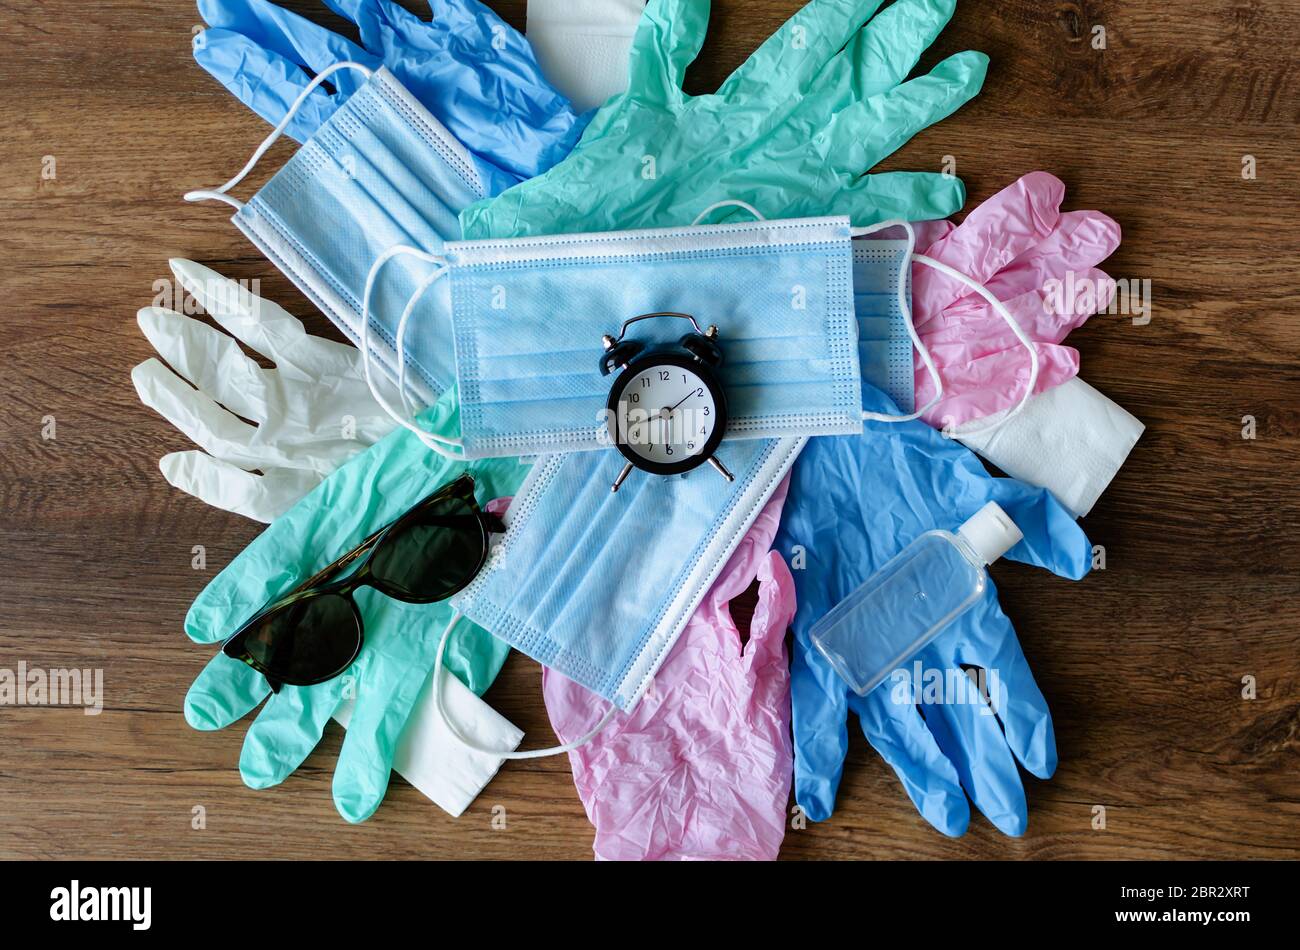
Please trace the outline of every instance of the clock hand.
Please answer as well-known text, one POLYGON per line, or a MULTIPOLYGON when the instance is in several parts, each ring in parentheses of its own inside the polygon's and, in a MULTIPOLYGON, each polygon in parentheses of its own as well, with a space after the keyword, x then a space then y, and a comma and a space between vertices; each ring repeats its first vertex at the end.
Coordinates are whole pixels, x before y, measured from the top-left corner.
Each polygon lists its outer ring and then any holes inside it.
POLYGON ((674 412, 678 407, 688 399, 695 395, 698 390, 697 388, 693 388, 685 397, 667 411, 670 413, 674 412))

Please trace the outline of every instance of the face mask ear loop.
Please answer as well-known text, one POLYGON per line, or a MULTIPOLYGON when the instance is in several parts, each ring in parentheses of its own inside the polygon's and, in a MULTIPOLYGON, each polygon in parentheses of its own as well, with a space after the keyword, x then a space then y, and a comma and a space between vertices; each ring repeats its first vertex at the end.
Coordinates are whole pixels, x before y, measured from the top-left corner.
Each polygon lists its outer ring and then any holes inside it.
POLYGON ((196 190, 185 193, 183 197, 185 201, 220 200, 239 210, 243 207, 243 203, 225 193, 242 181, 276 140, 283 134, 291 120, 311 93, 332 74, 344 68, 354 69, 364 74, 368 80, 373 72, 367 67, 353 61, 343 61, 332 65, 316 75, 295 100, 279 123, 257 148, 242 169, 230 180, 215 190, 196 190))
POLYGON ((736 199, 725 199, 712 204, 699 213, 692 222, 692 226, 696 226, 713 211, 723 207, 739 207, 751 213, 757 221, 764 221, 768 220, 754 206, 742 200, 736 199))
POLYGON ((372 265, 368 273, 362 300, 360 343, 365 380, 372 395, 380 406, 395 422, 414 434, 429 448, 450 459, 461 461, 462 457, 453 450, 459 447, 456 442, 419 428, 407 418, 398 414, 377 386, 371 369, 369 340, 370 324, 369 309, 375 281, 384 264, 398 255, 409 255, 438 266, 425 278, 409 298, 399 322, 397 345, 397 358, 399 365, 399 386, 403 387, 402 401, 409 406, 409 401, 404 391, 404 376, 405 358, 401 346, 404 327, 414 306, 426 288, 447 272, 447 263, 444 257, 404 245, 395 245, 382 253, 372 265))
POLYGON ((411 295, 399 319, 395 340, 396 358, 398 365, 398 376, 397 385, 407 416, 412 418, 418 411, 408 393, 406 382, 407 361, 405 357, 404 342, 406 327, 415 305, 422 297, 426 289, 448 272, 448 264, 442 263, 423 280, 411 295))
POLYGON ((471 750, 502 759, 530 759, 551 756, 569 752, 587 744, 606 728, 618 711, 618 707, 613 704, 592 730, 575 741, 550 748, 518 752, 514 751, 485 748, 466 738, 461 732, 458 725, 449 718, 444 708, 440 686, 443 668, 442 661, 449 637, 455 626, 464 616, 457 610, 452 616, 441 637, 436 656, 433 674, 432 689, 435 706, 438 715, 456 740, 471 750))
POLYGON ((1025 391, 1016 406, 1002 417, 991 423, 971 429, 957 429, 948 431, 950 436, 959 439, 966 436, 989 432, 1003 425, 1022 411, 1035 391, 1040 368, 1039 357, 1033 343, 1026 335, 1005 305, 984 286, 970 277, 939 261, 924 255, 914 255, 914 260, 968 286, 987 301, 1010 328, 1017 339, 1028 352, 1030 360, 1030 372, 1025 391))
POLYGON ((906 251, 901 262, 897 287, 897 302, 912 344, 920 356, 934 384, 936 393, 929 403, 912 413, 905 415, 896 415, 862 411, 863 420, 893 423, 911 422, 920 418, 941 400, 943 392, 942 380, 927 348, 920 338, 915 328, 907 295, 907 289, 911 263, 915 256, 915 233, 910 223, 901 219, 893 219, 869 226, 852 228, 851 235, 855 238, 893 227, 902 228, 906 235, 906 251))

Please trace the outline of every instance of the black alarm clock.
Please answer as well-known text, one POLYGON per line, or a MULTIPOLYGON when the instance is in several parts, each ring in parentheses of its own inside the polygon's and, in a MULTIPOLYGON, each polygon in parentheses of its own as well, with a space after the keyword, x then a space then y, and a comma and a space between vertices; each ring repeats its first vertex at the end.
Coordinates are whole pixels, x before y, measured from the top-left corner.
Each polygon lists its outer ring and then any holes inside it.
POLYGON ((608 437, 627 461, 611 488, 615 493, 634 467, 660 476, 682 474, 707 462, 729 481, 735 478, 714 455, 728 422, 726 396, 716 371, 723 360, 716 325, 702 332, 693 315, 663 311, 638 315, 625 322, 617 338, 605 334, 600 369, 603 376, 621 370, 612 384, 606 410, 608 437), (654 345, 624 338, 630 326, 639 321, 659 317, 688 319, 694 328, 675 343, 654 345))

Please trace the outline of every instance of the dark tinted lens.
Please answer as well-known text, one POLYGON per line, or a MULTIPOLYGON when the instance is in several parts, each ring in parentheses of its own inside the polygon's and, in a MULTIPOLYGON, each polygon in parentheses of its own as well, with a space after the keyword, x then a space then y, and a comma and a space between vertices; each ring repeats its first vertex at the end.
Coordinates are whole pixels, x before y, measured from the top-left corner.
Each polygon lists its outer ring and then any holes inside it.
POLYGON ((474 510, 468 501, 456 498, 444 498, 433 501, 383 539, 370 562, 371 576, 376 586, 388 593, 429 601, 446 598, 469 582, 483 557, 485 543, 483 530, 474 510))
POLYGON ((244 647, 252 658, 273 677, 290 684, 309 684, 341 673, 358 650, 360 634, 357 618, 348 599, 337 594, 325 594, 307 598, 289 605, 270 616, 246 637, 244 647))

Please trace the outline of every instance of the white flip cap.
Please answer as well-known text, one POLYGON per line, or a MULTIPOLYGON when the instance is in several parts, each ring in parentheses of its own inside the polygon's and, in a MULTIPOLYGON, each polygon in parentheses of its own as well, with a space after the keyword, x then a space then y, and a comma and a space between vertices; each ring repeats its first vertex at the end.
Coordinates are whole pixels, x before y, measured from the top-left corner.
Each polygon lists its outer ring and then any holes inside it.
POLYGON ((957 534, 966 541, 985 564, 992 564, 1023 538, 1023 534, 1005 511, 995 502, 990 501, 958 528, 957 534))

